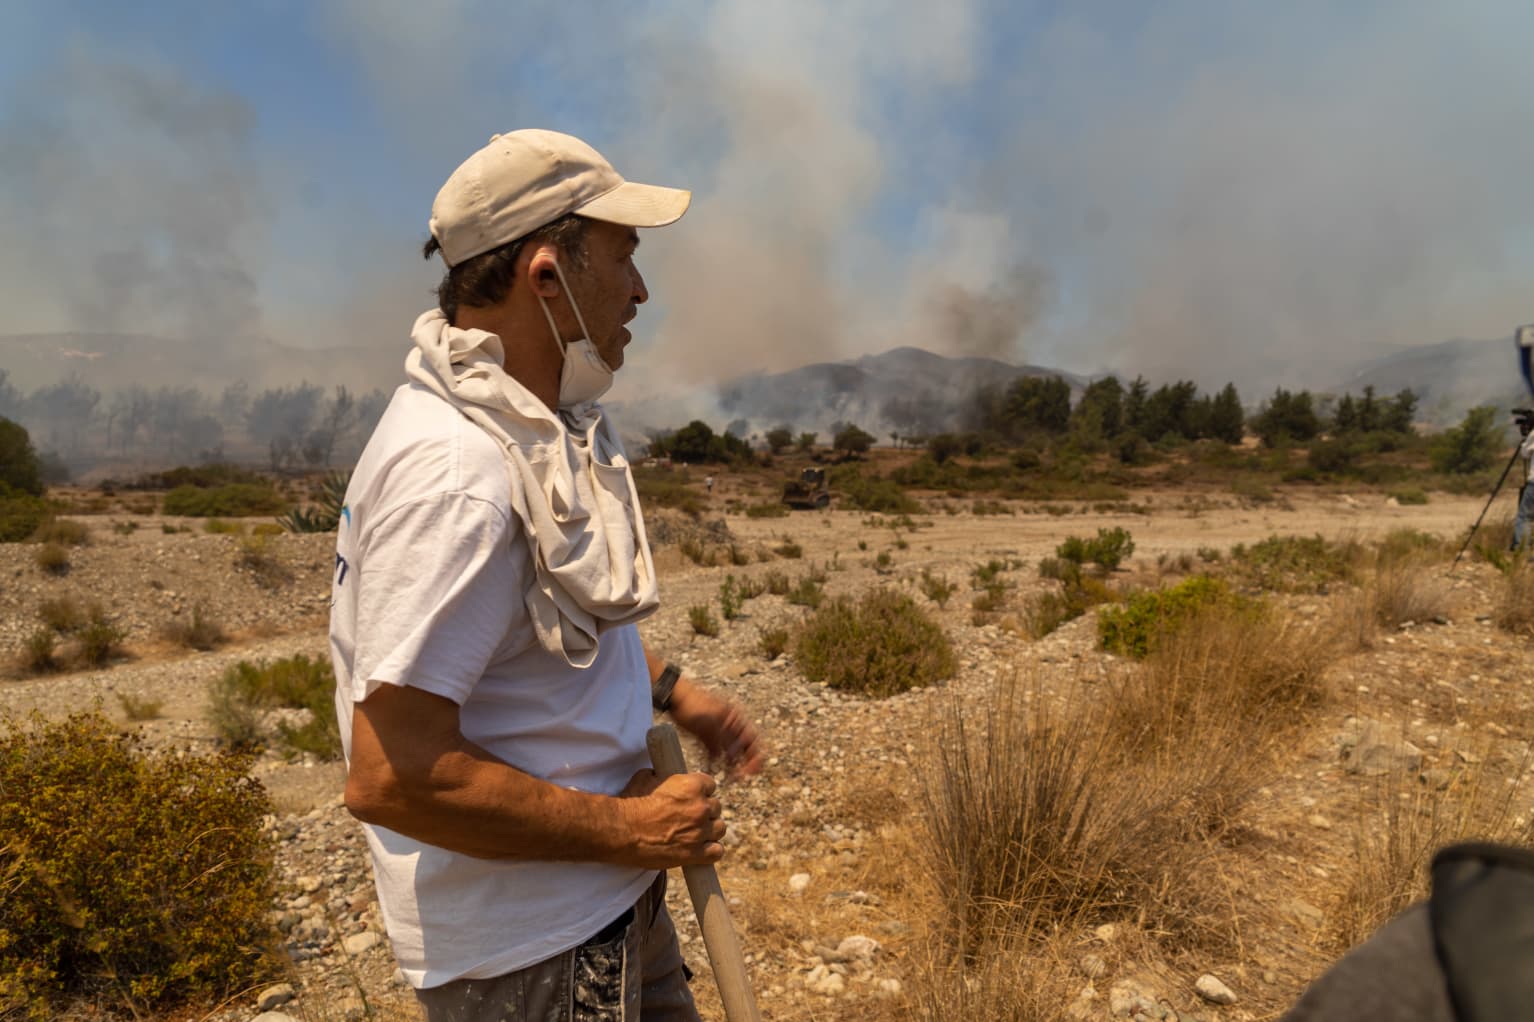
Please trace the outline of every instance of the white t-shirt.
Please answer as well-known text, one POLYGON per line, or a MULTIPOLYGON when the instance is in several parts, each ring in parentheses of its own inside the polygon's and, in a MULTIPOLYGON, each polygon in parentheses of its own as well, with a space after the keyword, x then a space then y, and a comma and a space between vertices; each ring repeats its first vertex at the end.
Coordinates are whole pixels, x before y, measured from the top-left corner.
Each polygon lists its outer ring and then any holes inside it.
MULTIPOLYGON (((458 702, 464 736, 529 775, 580 791, 616 794, 636 771, 649 766, 644 737, 652 721, 648 671, 637 629, 632 623, 603 632, 595 663, 582 671, 539 647, 524 607, 525 582, 533 571, 527 539, 512 512, 506 462, 497 442, 451 406, 420 386, 398 388, 353 472, 338 533, 330 630, 338 719, 349 762, 352 707, 382 684, 409 684, 458 702)), ((415 987, 431 987, 460 978, 489 978, 539 962, 578 944, 622 913, 656 876, 653 871, 600 864, 481 859, 429 845, 384 828, 365 824, 386 928, 406 979, 415 987)))

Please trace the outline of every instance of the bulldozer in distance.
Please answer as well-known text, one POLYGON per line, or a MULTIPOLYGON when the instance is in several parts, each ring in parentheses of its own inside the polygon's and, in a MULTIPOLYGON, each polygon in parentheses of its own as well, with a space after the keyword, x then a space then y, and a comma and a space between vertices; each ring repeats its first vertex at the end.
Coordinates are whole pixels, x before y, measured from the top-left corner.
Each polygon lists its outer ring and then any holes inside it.
POLYGON ((803 469, 798 480, 788 480, 784 485, 782 502, 790 508, 809 510, 828 508, 832 499, 826 485, 826 474, 824 468, 807 467, 803 469))

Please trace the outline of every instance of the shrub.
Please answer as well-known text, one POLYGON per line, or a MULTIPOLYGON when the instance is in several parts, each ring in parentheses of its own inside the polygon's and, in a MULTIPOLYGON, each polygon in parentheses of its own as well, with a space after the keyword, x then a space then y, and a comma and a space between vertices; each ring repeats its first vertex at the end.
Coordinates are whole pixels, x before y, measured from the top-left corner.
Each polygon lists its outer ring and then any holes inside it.
POLYGON ((0 542, 21 542, 31 537, 49 516, 50 512, 47 502, 39 497, 0 487, 0 542))
POLYGON ((871 512, 917 514, 923 510, 921 504, 906 494, 899 484, 889 479, 865 477, 856 471, 837 473, 836 485, 844 501, 851 507, 871 512))
POLYGON ((44 493, 41 461, 31 441, 28 431, 19 424, 0 415, 0 495, 7 491, 39 497, 44 493))
POLYGON ((958 590, 958 584, 949 582, 945 575, 934 575, 927 569, 923 567, 921 575, 921 587, 925 596, 941 608, 945 608, 949 598, 958 590))
POLYGON ((64 546, 83 546, 89 544, 89 531, 84 524, 66 519, 50 518, 39 525, 31 538, 34 542, 52 543, 64 546))
POLYGON ((189 616, 185 618, 175 617, 163 626, 162 635, 168 640, 180 646, 201 651, 213 650, 226 641, 226 635, 220 624, 209 616, 202 604, 194 604, 189 616))
POLYGON ((71 597, 65 596, 54 599, 46 600, 39 606, 39 616, 43 623, 58 634, 70 634, 84 626, 88 619, 87 613, 71 597))
POLYGON ((297 533, 331 532, 337 529, 345 508, 345 493, 350 480, 350 472, 330 472, 321 480, 312 496, 313 506, 306 508, 295 506, 277 519, 277 526, 287 531, 297 533))
POLYGON ((785 572, 774 569, 767 571, 763 577, 763 582, 768 593, 779 596, 786 596, 790 590, 789 578, 785 572))
POLYGON ((1099 645, 1105 651, 1141 658, 1150 653, 1167 633, 1176 629, 1202 608, 1218 603, 1235 604, 1236 598, 1224 581, 1199 574, 1167 588, 1138 593, 1129 597, 1122 606, 1104 610, 1098 617, 1099 645))
POLYGON ((795 659, 807 678, 834 688, 880 698, 951 678, 958 664, 946 634, 908 596, 890 589, 869 590, 857 603, 842 597, 821 606, 802 628, 794 645, 795 659))
POLYGON ((210 518, 203 521, 203 532, 214 535, 244 535, 245 527, 243 523, 237 522, 227 522, 218 518, 210 518))
POLYGON ((45 543, 36 551, 35 562, 40 570, 50 575, 59 576, 67 574, 70 568, 69 554, 66 548, 56 543, 45 543))
POLYGON ((791 604, 817 608, 821 605, 824 595, 823 584, 810 576, 805 576, 800 578, 786 594, 786 601, 791 604))
POLYGON ((1449 429, 1432 438, 1429 445, 1430 460, 1435 471, 1452 474, 1474 474, 1490 467, 1497 461, 1501 432, 1496 423, 1496 408, 1490 405, 1481 405, 1469 410, 1459 425, 1449 429))
POLYGON ((244 660, 228 668, 211 688, 209 714, 220 737, 236 750, 255 750, 267 743, 266 720, 278 715, 276 730, 283 746, 291 753, 308 753, 327 762, 341 757, 341 742, 334 706, 335 679, 330 663, 324 657, 312 660, 302 654, 270 662, 252 663, 244 660), (301 722, 296 724, 272 711, 297 710, 301 722))
POLYGON ((733 574, 728 574, 720 587, 721 614, 726 621, 734 620, 739 614, 744 601, 733 574))
POLYGON ((1419 488, 1408 488, 1394 491, 1390 494, 1399 504, 1404 506, 1425 505, 1429 503, 1428 494, 1419 488))
POLYGON ((272 810, 259 783, 246 775, 247 760, 228 756, 146 755, 134 738, 120 736, 98 712, 49 723, 40 716, 0 737, 0 877, 4 878, 6 911, 0 914, 0 1005, 21 1006, 34 1017, 60 1017, 70 997, 110 998, 137 1016, 193 998, 219 998, 248 988, 271 973, 259 950, 276 942, 268 919, 275 894, 270 839, 262 832, 262 819, 272 810))
POLYGON ((803 551, 802 546, 790 538, 785 536, 780 544, 773 548, 773 552, 784 559, 802 559, 803 551))
POLYGON ((762 655, 769 661, 774 660, 784 652, 788 647, 790 636, 787 628, 779 627, 760 631, 759 646, 762 655))
POLYGON ((88 622, 78 630, 79 655, 82 662, 89 666, 101 666, 122 653, 121 641, 126 637, 126 632, 109 621, 100 606, 92 608, 88 622))
POLYGON ((705 603, 689 606, 689 621, 695 634, 711 637, 715 637, 719 634, 720 628, 718 621, 714 617, 709 606, 705 603))
POLYGON ((751 518, 774 518, 790 516, 791 512, 787 505, 780 503, 750 504, 745 509, 745 514, 751 518))
POLYGON ((179 485, 166 494, 161 504, 165 515, 193 517, 245 517, 271 515, 283 510, 285 501, 273 485, 264 483, 232 483, 210 488, 204 488, 192 485, 179 485))
POLYGON ((1113 600, 1113 595, 1100 580, 1078 576, 1074 579, 1066 580, 1060 590, 1035 594, 1027 600, 1023 614, 1024 627, 1030 638, 1039 639, 1051 633, 1062 625, 1081 616, 1091 607, 1113 600))
POLYGON ((1070 537, 1057 547, 1056 554, 1062 559, 1079 565, 1091 562, 1109 571, 1115 569, 1134 552, 1134 543, 1130 533, 1121 527, 1110 529, 1100 527, 1095 538, 1070 537))
POLYGON ((1228 569, 1235 579, 1257 588, 1279 591, 1326 593, 1331 583, 1351 580, 1355 574, 1355 564, 1361 551, 1357 543, 1351 542, 1330 542, 1318 535, 1307 537, 1275 535, 1250 546, 1239 544, 1231 549, 1228 569))
POLYGON ((157 718, 163 705, 162 701, 147 698, 143 698, 127 693, 117 693, 117 699, 127 719, 131 721, 143 721, 157 718))
POLYGON ((292 573, 271 551, 268 537, 252 537, 241 542, 235 562, 236 566, 250 572, 257 585, 266 589, 277 589, 292 581, 292 573))
POLYGON ((23 648, 22 662, 25 669, 33 673, 49 673, 58 669, 60 665, 56 657, 57 633, 50 628, 43 627, 34 630, 26 639, 23 648))

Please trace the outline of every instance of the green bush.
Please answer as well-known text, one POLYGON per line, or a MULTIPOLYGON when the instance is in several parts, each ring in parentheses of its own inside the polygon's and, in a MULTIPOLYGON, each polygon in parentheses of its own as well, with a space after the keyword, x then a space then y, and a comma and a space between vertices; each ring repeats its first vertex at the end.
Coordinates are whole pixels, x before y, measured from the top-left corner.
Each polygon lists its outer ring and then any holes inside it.
POLYGON ((98 607, 92 614, 90 619, 77 633, 80 660, 89 667, 101 666, 122 653, 121 644, 127 633, 109 621, 98 607))
POLYGON ((1304 537, 1275 535, 1250 546, 1239 544, 1230 550, 1229 570, 1233 578, 1256 588, 1278 591, 1325 593, 1331 583, 1348 580, 1354 577, 1359 548, 1356 543, 1328 541, 1319 535, 1304 537))
POLYGON ((751 504, 745 508, 745 514, 751 518, 767 518, 788 517, 791 512, 787 505, 780 503, 751 504))
POLYGON ((824 603, 804 625, 795 640, 794 658, 808 679, 839 689, 882 698, 953 677, 958 664, 946 633, 922 611, 909 596, 894 590, 874 589, 855 602, 844 597, 824 603))
POLYGON ((336 532, 345 508, 345 495, 352 473, 336 471, 327 474, 319 483, 311 495, 313 506, 306 508, 295 506, 277 519, 277 525, 284 530, 296 533, 336 532))
POLYGON ((1498 460, 1501 432, 1496 423, 1496 409, 1489 404, 1471 408, 1459 425, 1444 431, 1429 441, 1429 454, 1433 470, 1451 474, 1472 474, 1491 467, 1498 460))
POLYGON ((1109 528, 1099 528, 1095 538, 1069 537, 1057 547, 1056 554, 1062 559, 1080 565, 1090 562, 1110 571, 1115 569, 1134 552, 1134 543, 1130 533, 1121 527, 1109 528))
POLYGON ((162 504, 163 513, 172 516, 201 517, 245 517, 271 515, 283 510, 285 501, 273 485, 264 483, 231 483, 212 488, 205 488, 189 485, 177 486, 165 495, 162 504))
POLYGON ((30 538, 49 517, 51 512, 46 501, 41 498, 15 490, 10 490, 0 483, 0 542, 21 542, 30 538))
POLYGON ((1240 600, 1222 580, 1199 574, 1171 587, 1133 594, 1121 606, 1107 608, 1100 612, 1098 620, 1099 642, 1102 649, 1108 652, 1142 658, 1154 650, 1162 637, 1178 627, 1203 608, 1221 604, 1235 604, 1240 600))
POLYGON ((210 489, 232 484, 268 485, 268 481, 259 472, 227 463, 212 463, 198 466, 181 466, 162 472, 146 474, 132 484, 133 488, 167 490, 182 486, 210 489))
POLYGON ((706 603, 689 606, 689 622, 695 634, 703 635, 709 637, 715 637, 719 634, 720 628, 718 621, 713 615, 710 608, 706 603))
POLYGON ((261 826, 271 807, 260 784, 246 774, 247 760, 232 756, 146 755, 134 738, 119 735, 103 716, 93 712, 50 723, 37 715, 24 727, 13 722, 0 740, 0 884, 6 909, 0 913, 0 1015, 26 1014, 35 1019, 63 1017, 70 999, 112 1000, 135 1017, 191 999, 214 1000, 249 989, 272 971, 259 950, 276 943, 269 919, 275 893, 271 843, 261 826))
POLYGON ((843 500, 849 507, 872 512, 914 514, 921 513, 923 509, 920 503, 906 494, 901 485, 892 480, 862 475, 851 466, 847 466, 833 474, 833 481, 843 500))
POLYGON ((311 660, 302 654, 270 662, 252 663, 244 660, 228 668, 211 689, 209 711, 211 720, 222 739, 237 750, 256 750, 266 744, 267 736, 262 722, 270 711, 283 708, 309 711, 306 721, 296 726, 285 721, 278 724, 278 738, 290 753, 308 753, 322 760, 335 760, 341 756, 340 734, 334 707, 335 678, 329 660, 322 658, 311 660))
POLYGON ((790 637, 788 629, 781 627, 761 630, 759 638, 759 648, 764 658, 770 661, 774 660, 788 648, 790 637))
POLYGON ((0 415, 0 495, 9 490, 20 494, 40 497, 44 492, 41 462, 26 429, 14 421, 0 415))

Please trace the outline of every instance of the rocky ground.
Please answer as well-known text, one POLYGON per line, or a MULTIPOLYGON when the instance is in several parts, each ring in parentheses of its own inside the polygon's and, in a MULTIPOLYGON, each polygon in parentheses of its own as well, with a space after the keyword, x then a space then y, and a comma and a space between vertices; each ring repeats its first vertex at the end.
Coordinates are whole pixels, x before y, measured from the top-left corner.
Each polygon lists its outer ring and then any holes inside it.
MULTIPOLYGON (((1014 605, 1042 584, 1033 568, 1062 538, 1116 525, 1132 530, 1137 550, 1121 577, 1150 583, 1179 556, 1285 533, 1366 539, 1403 525, 1454 538, 1477 516, 1479 499, 1435 496, 1426 507, 1394 507, 1375 495, 1296 495, 1260 504, 1168 493, 1136 496, 1141 509, 992 515, 934 513, 903 529, 857 511, 806 512, 765 519, 718 513, 750 563, 704 567, 685 559, 674 542, 658 548, 664 608, 642 628, 649 644, 747 705, 763 725, 772 759, 761 777, 723 786, 733 847, 720 868, 765 1018, 854 1020, 894 1006, 911 981, 915 940, 931 910, 906 887, 917 782, 935 716, 953 701, 979 707, 999 680, 1022 676, 1043 690, 1090 699, 1115 659, 1096 650, 1091 614, 1033 642, 1007 613, 977 625, 969 607, 969 571, 992 558, 1016 558, 1014 605), (708 602, 718 617, 721 582, 779 570, 796 576, 813 564, 826 569, 828 594, 855 593, 874 584, 915 585, 924 568, 961 585, 944 609, 926 603, 951 636, 962 660, 959 675, 942 688, 871 703, 808 683, 786 655, 768 661, 759 647, 762 631, 801 620, 806 611, 772 595, 757 596, 713 638, 694 634, 688 608, 708 602), (797 560, 765 554, 787 538, 803 549, 797 560)), ((1084 994, 1072 1010, 1079 1018, 1274 1018, 1334 956, 1332 902, 1351 859, 1360 818, 1358 762, 1365 753, 1427 782, 1473 759, 1507 760, 1509 778, 1525 776, 1534 694, 1530 644, 1491 623, 1499 575, 1477 562, 1450 579, 1452 609, 1440 622, 1414 622, 1338 662, 1329 676, 1337 697, 1261 792, 1230 888, 1241 944, 1223 959, 1157 955, 1152 940, 1127 940, 1114 925, 1083 933, 1071 955, 1084 994)), ((35 545, 0 545, 0 656, 18 658, 45 599, 96 599, 125 632, 128 655, 104 668, 0 681, 0 708, 59 715, 100 700, 106 713, 126 721, 126 701, 159 701, 159 717, 131 724, 158 745, 209 748, 216 739, 206 715, 208 686, 233 661, 323 655, 333 536, 272 536, 253 563, 247 538, 185 530, 160 517, 84 516, 91 543, 72 552, 70 571, 55 577, 38 569, 35 545), (192 653, 166 639, 166 625, 197 607, 224 626, 231 640, 214 652, 192 653)), ((362 836, 339 803, 340 767, 270 756, 258 765, 278 812, 271 821, 286 889, 274 910, 292 965, 285 982, 220 1007, 208 1019, 318 1022, 365 1017, 413 1019, 413 998, 399 980, 380 928, 362 836)), ((678 877, 669 894, 706 1018, 722 1018, 685 890, 678 877)), ((1328 614, 1327 597, 1287 599, 1299 614, 1328 614)), ((712 498, 721 513, 730 495, 723 486, 712 498)))

